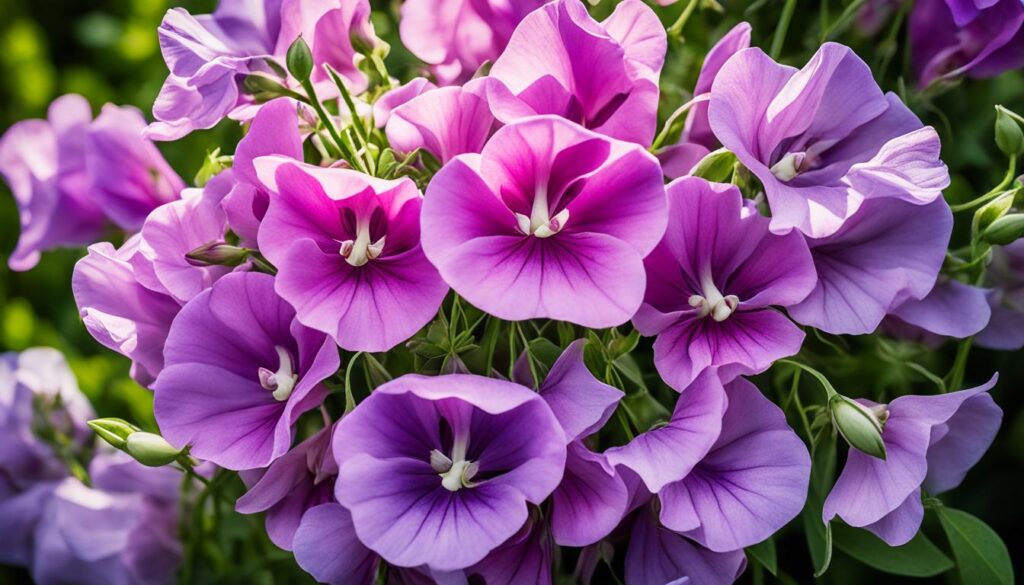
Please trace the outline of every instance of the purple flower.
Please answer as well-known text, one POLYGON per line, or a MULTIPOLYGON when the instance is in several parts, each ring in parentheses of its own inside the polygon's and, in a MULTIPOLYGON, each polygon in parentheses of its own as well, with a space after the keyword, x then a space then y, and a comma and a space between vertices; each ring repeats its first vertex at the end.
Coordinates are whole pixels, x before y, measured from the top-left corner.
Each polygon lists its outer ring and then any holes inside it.
POLYGON ((126 474, 111 475, 96 468, 107 466, 106 455, 100 454, 94 460, 90 470, 97 469, 93 487, 87 487, 76 479, 69 478, 57 485, 47 503, 34 536, 35 558, 31 568, 34 581, 42 585, 61 584, 71 581, 88 585, 119 583, 152 585, 173 583, 182 552, 177 536, 177 487, 180 482, 178 473, 170 469, 145 468, 133 461, 122 461, 120 465, 136 466, 135 476, 144 480, 141 485, 124 481, 126 474), (164 499, 152 492, 153 484, 167 486, 163 491, 176 499, 164 499))
POLYGON ((387 91, 373 103, 373 115, 375 126, 383 129, 387 124, 394 109, 410 101, 419 95, 438 88, 433 82, 423 77, 417 77, 404 84, 387 91))
POLYGON ((644 281, 642 258, 655 247, 667 220, 662 174, 656 160, 637 145, 607 138, 558 117, 542 116, 504 126, 488 142, 481 153, 457 156, 436 175, 427 189, 422 218, 424 251, 450 286, 476 306, 502 319, 515 320, 543 317, 574 322, 591 328, 619 325, 632 317, 642 300, 644 281))
POLYGON ((312 508, 303 515, 302 521, 294 535, 293 543, 296 562, 319 582, 335 585, 363 584, 368 585, 374 583, 379 556, 362 544, 356 536, 351 515, 346 508, 336 503, 325 503, 312 508))
POLYGON ((987 272, 988 284, 992 287, 988 293, 988 299, 991 309, 991 318, 985 328, 974 339, 980 346, 1000 350, 1017 350, 1024 346, 1024 241, 1019 241, 1006 246, 994 248, 992 262, 987 272))
POLYGON ((545 524, 534 510, 521 529, 504 543, 491 552, 484 560, 465 570, 464 574, 470 578, 477 576, 488 585, 516 585, 528 583, 535 585, 552 585, 552 555, 554 548, 551 536, 545 524))
POLYGON ((299 324, 291 307, 274 292, 274 278, 264 274, 249 272, 229 274, 191 300, 181 311, 170 328, 164 350, 165 364, 153 386, 155 416, 166 439, 177 446, 191 445, 191 454, 229 469, 240 470, 264 467, 287 452, 293 439, 293 425, 301 414, 319 405, 328 390, 319 383, 335 372, 339 364, 337 349, 327 336, 299 324))
POLYGON ((260 249, 279 271, 274 284, 279 294, 295 307, 300 323, 331 335, 341 347, 355 351, 385 351, 410 337, 435 315, 448 289, 420 247, 420 213, 423 197, 409 178, 391 181, 378 179, 347 169, 324 169, 276 157, 266 157, 256 162, 260 179, 273 194, 259 233, 260 249))
POLYGON ((33 268, 39 260, 41 252, 59 247, 74 247, 88 244, 100 238, 104 222, 103 215, 90 191, 90 180, 85 168, 85 141, 86 129, 91 120, 91 109, 83 97, 76 95, 65 95, 49 105, 48 120, 25 120, 12 125, 0 139, 0 172, 8 184, 18 206, 21 229, 17 247, 7 261, 11 269, 20 271, 33 268))
POLYGON ((496 59, 508 43, 514 29, 527 14, 543 4, 545 0, 512 0, 505 2, 490 0, 410 0, 402 5, 399 31, 402 42, 416 57, 428 64, 436 79, 443 85, 461 83, 469 80, 484 63, 496 59))
POLYGON ((805 334, 771 305, 787 307, 802 301, 815 286, 816 278, 813 263, 804 238, 796 232, 780 236, 769 232, 769 219, 759 215, 752 201, 745 202, 736 186, 710 183, 700 178, 685 177, 672 182, 667 189, 669 201, 669 224, 661 244, 645 259, 647 286, 644 303, 632 321, 642 334, 659 336, 654 344, 655 364, 664 381, 681 392, 705 370, 714 370, 725 382, 740 374, 754 374, 764 371, 777 359, 798 353, 805 334))
POLYGON ((350 511, 358 539, 389 562, 402 567, 426 566, 435 571, 455 571, 475 564, 519 531, 528 518, 527 503, 540 504, 561 482, 566 455, 564 431, 543 399, 525 387, 499 380, 469 375, 426 377, 409 374, 381 386, 338 423, 334 437, 334 452, 340 468, 336 489, 337 500, 350 511))
POLYGON ((165 203, 178 199, 185 184, 171 168, 153 143, 142 135, 147 125, 140 112, 133 108, 107 104, 90 126, 87 133, 85 147, 85 163, 91 182, 93 195, 107 216, 120 227, 132 231, 140 228, 150 211, 165 203))
MULTIPOLYGON (((211 128, 227 115, 248 119, 255 112, 248 97, 241 94, 240 89, 245 77, 251 74, 274 75, 267 61, 271 59, 283 64, 288 47, 300 34, 310 46, 315 64, 312 81, 326 91, 318 91, 322 97, 330 97, 333 85, 320 65, 329 64, 340 73, 354 94, 365 90, 367 79, 357 68, 359 57, 352 43, 352 36, 369 45, 377 42, 369 21, 370 7, 366 0, 340 2, 336 0, 223 0, 213 14, 194 16, 181 8, 170 9, 158 29, 161 50, 170 73, 154 105, 153 112, 157 122, 150 126, 147 134, 157 140, 175 140, 197 129, 211 128)), ((277 80, 289 86, 295 81, 277 80)))
MULTIPOLYGON (((709 93, 719 72, 727 61, 735 54, 751 46, 751 27, 749 23, 741 22, 735 26, 718 41, 708 52, 702 65, 697 82, 693 91, 694 97, 709 93)), ((697 144, 711 151, 720 147, 719 140, 715 137, 708 120, 708 102, 702 102, 693 105, 688 113, 680 142, 697 144)))
POLYGON ((89 333, 100 343, 132 360, 131 376, 142 385, 149 385, 161 371, 164 361, 163 348, 171 323, 180 310, 180 304, 164 291, 155 291, 141 284, 141 280, 152 277, 152 265, 142 257, 139 251, 141 235, 130 237, 118 250, 105 241, 89 247, 88 254, 76 263, 71 284, 81 317, 89 333))
POLYGON ((720 69, 712 87, 708 115, 713 133, 763 183, 772 214, 771 231, 782 234, 794 228, 813 238, 833 235, 868 199, 893 198, 920 205, 934 201, 949 183, 948 171, 939 158, 940 143, 936 132, 919 121, 894 94, 883 95, 866 64, 847 47, 827 42, 801 71, 774 62, 758 48, 738 52, 720 69))
POLYGON ((490 70, 487 87, 488 99, 496 117, 506 123, 525 117, 540 114, 558 115, 613 138, 649 145, 654 138, 659 90, 658 82, 667 47, 665 29, 653 11, 639 0, 626 0, 602 23, 593 20, 580 0, 557 0, 529 14, 516 29, 507 47, 490 70))
POLYGON ((909 22, 909 31, 913 70, 919 86, 925 87, 937 82, 964 76, 975 78, 991 77, 1024 66, 1024 4, 1018 0, 921 0, 914 5, 909 22))
POLYGON ((722 431, 708 453, 679 481, 665 485, 657 494, 661 504, 660 520, 664 526, 688 537, 712 551, 723 552, 738 550, 765 540, 792 520, 802 509, 806 498, 811 462, 806 447, 786 422, 784 413, 747 380, 739 378, 725 386, 728 405, 721 424, 722 431))
POLYGON ((484 94, 484 80, 475 80, 462 87, 446 87, 427 91, 394 108, 389 114, 386 130, 389 143, 398 152, 409 153, 421 148, 429 152, 443 164, 460 154, 480 152, 496 125, 484 94))
POLYGON ((789 308, 790 315, 798 322, 835 334, 864 334, 874 332, 885 315, 910 299, 922 299, 933 289, 945 256, 953 221, 949 207, 942 199, 923 206, 896 199, 870 200, 833 235, 808 241, 818 275, 818 284, 808 297, 800 303, 789 308))
POLYGON ((933 289, 922 300, 910 299, 896 307, 886 319, 885 324, 886 328, 900 337, 919 340, 935 345, 940 344, 944 337, 965 338, 976 334, 986 327, 992 314, 986 289, 975 287, 947 277, 940 276, 933 289))
POLYGON ((891 546, 899 546, 909 541, 918 532, 923 516, 921 487, 933 496, 952 489, 960 484, 967 472, 982 456, 995 437, 1002 418, 1002 412, 988 393, 998 380, 996 375, 989 382, 977 388, 936 396, 905 396, 897 398, 887 405, 875 405, 866 401, 861 402, 881 412, 886 459, 878 459, 851 448, 844 469, 824 504, 823 519, 826 523, 837 515, 848 524, 871 531, 891 546))

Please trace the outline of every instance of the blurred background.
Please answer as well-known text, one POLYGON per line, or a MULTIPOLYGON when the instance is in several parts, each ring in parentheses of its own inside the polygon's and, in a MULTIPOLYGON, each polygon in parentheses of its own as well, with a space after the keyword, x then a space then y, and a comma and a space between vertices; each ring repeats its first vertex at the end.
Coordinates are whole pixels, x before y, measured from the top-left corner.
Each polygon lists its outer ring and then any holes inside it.
MULTIPOLYGON (((106 101, 136 106, 151 120, 150 107, 166 75, 156 38, 156 28, 168 7, 181 5, 193 13, 211 12, 213 0, 0 0, 0 125, 0 133, 20 118, 44 117, 49 101, 65 93, 82 93, 97 111, 106 101)), ((16 208, 5 185, 0 190, 0 351, 16 351, 39 345, 56 347, 67 355, 81 386, 101 415, 122 417, 152 426, 151 394, 128 378, 128 361, 94 342, 81 324, 70 289, 71 269, 83 250, 63 250, 47 253, 36 268, 26 273, 11 272, 5 261, 16 244, 19 229, 16 208)), ((873 68, 883 89, 900 92, 926 123, 936 126, 943 139, 943 156, 955 180, 946 197, 953 202, 973 198, 998 183, 1006 166, 991 137, 995 103, 1024 114, 1024 75, 1018 70, 994 80, 969 80, 931 101, 906 93, 903 77, 906 68, 905 26, 891 15, 869 36, 855 17, 828 37, 852 46, 873 68)), ((1005 540, 1013 556, 1024 558, 1018 524, 1024 517, 1024 388, 1024 361, 1021 354, 974 349, 967 370, 967 387, 981 384, 996 370, 1002 378, 992 394, 1005 411, 1004 424, 993 448, 956 491, 942 497, 947 504, 972 513, 988 522, 1005 540)), ((704 54, 714 41, 741 19, 753 23, 755 46, 769 46, 782 0, 760 0, 756 2, 726 1, 724 13, 702 8, 694 13, 684 30, 684 43, 672 45, 663 75, 663 118, 688 98, 704 54)), ((911 356, 942 375, 950 366, 955 346, 951 343, 936 352, 907 344, 854 343, 858 355, 828 371, 839 389, 854 395, 872 395, 872 384, 887 384, 906 392, 922 382, 903 366, 911 356)), ((801 0, 782 51, 782 60, 800 67, 822 41, 822 22, 833 22, 852 1, 801 0)), ((221 145, 230 153, 241 132, 228 122, 208 131, 196 132, 180 142, 159 144, 162 151, 183 178, 193 178, 207 152, 221 145)), ((784 583, 813 582, 804 538, 792 527, 779 538, 779 561, 784 583)), ((393 75, 407 79, 416 63, 400 48, 395 29, 397 4, 374 2, 376 31, 394 47, 387 63, 393 75)), ((836 551, 831 571, 820 581, 828 583, 905 583, 909 579, 876 573, 836 551)), ((683 8, 684 2, 658 11, 671 24, 683 8)), ((0 583, 19 582, 27 577, 0 569, 0 583)), ((945 548, 942 531, 925 523, 932 540, 945 548)), ((596 17, 609 13, 614 3, 604 0, 593 9, 596 17)), ((941 577, 918 582, 958 583, 955 571, 941 577)))

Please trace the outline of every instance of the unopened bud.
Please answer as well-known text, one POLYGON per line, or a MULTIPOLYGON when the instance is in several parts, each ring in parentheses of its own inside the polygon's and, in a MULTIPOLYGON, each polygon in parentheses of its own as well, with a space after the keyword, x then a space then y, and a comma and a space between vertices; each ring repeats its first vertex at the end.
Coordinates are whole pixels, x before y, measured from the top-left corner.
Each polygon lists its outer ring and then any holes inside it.
POLYGON ((144 465, 152 467, 160 467, 173 462, 182 454, 182 450, 174 447, 159 435, 147 432, 135 432, 128 436, 124 450, 137 461, 144 465))
POLYGON ((250 250, 228 244, 224 242, 209 242, 198 247, 185 255, 187 262, 193 266, 202 267, 213 265, 236 266, 242 264, 248 257, 250 250))
POLYGON ((724 148, 722 148, 708 154, 698 162, 690 173, 695 176, 700 177, 712 182, 726 182, 730 180, 737 161, 736 155, 724 148))
POLYGON ((992 222, 981 234, 981 238, 989 244, 998 245, 1007 245, 1013 243, 1024 235, 1024 214, 1009 214, 999 218, 992 222))
POLYGON ((263 103, 282 96, 293 95, 293 92, 284 86, 279 82, 264 74, 254 73, 249 75, 244 79, 243 85, 245 92, 252 96, 259 103, 263 103))
POLYGON ((884 407, 878 412, 871 408, 844 396, 836 394, 829 401, 829 407, 833 423, 849 445, 866 454, 884 460, 886 456, 886 450, 882 435, 883 422, 887 415, 887 411, 884 407))
POLYGON ((102 418, 88 421, 87 425, 94 430, 97 435, 114 447, 121 450, 125 449, 127 438, 134 433, 137 433, 140 429, 124 420, 119 418, 102 418))
POLYGON ((286 65, 289 72, 300 83, 308 81, 313 69, 313 59, 310 48, 303 38, 300 35, 291 45, 287 51, 286 58, 286 65))
POLYGON ((996 105, 995 137, 995 141, 998 147, 1006 156, 1013 157, 1024 153, 1024 133, 1019 124, 1008 112, 1004 107, 996 105))

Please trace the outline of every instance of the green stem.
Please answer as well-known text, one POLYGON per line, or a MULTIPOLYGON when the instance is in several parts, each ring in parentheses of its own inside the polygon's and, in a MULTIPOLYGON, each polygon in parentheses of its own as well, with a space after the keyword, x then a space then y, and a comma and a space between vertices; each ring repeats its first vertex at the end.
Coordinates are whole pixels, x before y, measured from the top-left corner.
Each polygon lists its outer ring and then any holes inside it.
POLYGON ((1015 178, 1016 172, 1016 157, 1010 157, 1007 171, 1002 180, 999 184, 987 193, 971 201, 965 203, 949 206, 954 213, 969 210, 973 208, 986 203, 1002 195, 1015 178))
POLYGON ((849 19, 853 17, 860 8, 865 2, 865 0, 856 0, 847 6, 834 23, 822 32, 820 40, 823 43, 830 38, 835 31, 846 23, 849 19))
POLYGON ((708 100, 708 94, 703 94, 700 96, 696 96, 676 109, 666 120, 660 132, 648 150, 653 152, 660 148, 671 132, 672 128, 679 118, 689 110, 693 106, 708 100))
POLYGON ((682 39, 682 30, 691 15, 694 11, 699 1, 700 0, 689 0, 689 2, 684 9, 677 20, 667 29, 668 36, 671 38, 675 38, 682 39))
POLYGON ((817 379, 826 392, 826 398, 829 399, 838 394, 828 379, 821 373, 815 369, 805 364, 788 359, 780 359, 777 363, 787 364, 803 370, 810 374, 817 379))
POLYGON ((350 359, 347 365, 344 380, 345 406, 345 414, 347 414, 353 410, 356 406, 351 384, 351 376, 355 364, 363 354, 363 352, 356 352, 350 359))
POLYGON ((770 50, 770 55, 773 60, 777 60, 781 52, 796 5, 796 0, 786 0, 772 42, 770 50))
POLYGON ((973 336, 964 339, 959 342, 955 359, 954 364, 944 380, 946 390, 959 390, 962 386, 967 361, 973 341, 973 336))

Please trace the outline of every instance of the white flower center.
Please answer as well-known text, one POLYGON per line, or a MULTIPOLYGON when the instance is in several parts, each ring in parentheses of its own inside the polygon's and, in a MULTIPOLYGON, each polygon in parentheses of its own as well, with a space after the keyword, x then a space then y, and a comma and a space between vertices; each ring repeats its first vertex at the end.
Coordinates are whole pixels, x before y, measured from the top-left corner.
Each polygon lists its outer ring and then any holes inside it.
POLYGON ((697 310, 699 318, 709 315, 717 322, 725 321, 740 305, 737 295, 723 295, 715 285, 709 271, 705 271, 701 279, 702 294, 691 295, 688 300, 688 304, 697 310))
POLYGON ((258 373, 260 383, 263 388, 272 392, 274 398, 279 401, 285 401, 289 398, 296 383, 298 376, 293 367, 292 360, 286 349, 280 346, 275 346, 279 361, 279 368, 273 372, 266 368, 260 366, 258 373))
POLYGON ((547 194, 547 185, 538 183, 533 201, 530 218, 520 213, 515 213, 519 230, 525 235, 533 235, 539 238, 547 238, 562 230, 567 222, 570 214, 568 208, 564 209, 553 217, 550 216, 547 194))
POLYGON ((471 480, 480 471, 478 462, 469 461, 466 457, 468 442, 466 437, 456 437, 452 450, 452 456, 448 457, 436 448, 430 452, 430 462, 431 466, 441 478, 442 487, 450 491, 455 492, 465 487, 469 488, 478 485, 471 480))
POLYGON ((357 232, 356 240, 348 240, 341 242, 339 253, 350 265, 358 267, 364 265, 369 261, 378 258, 383 250, 385 244, 386 236, 382 236, 379 240, 371 243, 369 225, 369 221, 362 221, 358 223, 357 232))
POLYGON ((770 172, 783 182, 788 182, 800 173, 807 157, 806 152, 792 152, 787 154, 774 165, 770 168, 770 172))

